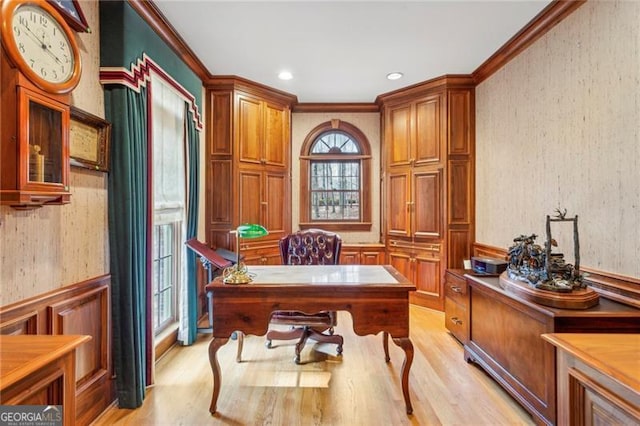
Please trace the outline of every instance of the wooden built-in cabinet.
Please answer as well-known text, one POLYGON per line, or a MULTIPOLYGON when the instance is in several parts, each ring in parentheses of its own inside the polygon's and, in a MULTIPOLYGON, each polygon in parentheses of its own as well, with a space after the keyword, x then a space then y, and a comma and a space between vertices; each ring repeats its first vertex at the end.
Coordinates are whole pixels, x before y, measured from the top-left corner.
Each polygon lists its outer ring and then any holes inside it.
POLYGON ((411 295, 411 302, 427 307, 444 310, 444 273, 446 268, 461 268, 463 260, 470 257, 474 231, 474 87, 472 79, 465 76, 446 76, 425 83, 379 96, 378 101, 382 108, 384 183, 384 237, 390 263, 417 286, 417 291, 411 295))
POLYGON ((70 95, 48 93, 36 86, 9 63, 3 47, 0 59, 0 75, 2 86, 1 100, 0 155, 2 162, 0 169, 0 204, 7 204, 18 209, 32 209, 47 204, 65 204, 70 202, 69 179, 69 151, 70 95))
POLYGON ((206 221, 208 244, 213 248, 235 249, 235 237, 229 232, 244 223, 255 223, 263 225, 270 233, 267 237, 240 241, 240 248, 247 264, 279 264, 277 241, 291 231, 291 191, 291 132, 290 128, 291 106, 295 100, 294 96, 236 77, 211 78, 206 87, 207 139, 206 221))

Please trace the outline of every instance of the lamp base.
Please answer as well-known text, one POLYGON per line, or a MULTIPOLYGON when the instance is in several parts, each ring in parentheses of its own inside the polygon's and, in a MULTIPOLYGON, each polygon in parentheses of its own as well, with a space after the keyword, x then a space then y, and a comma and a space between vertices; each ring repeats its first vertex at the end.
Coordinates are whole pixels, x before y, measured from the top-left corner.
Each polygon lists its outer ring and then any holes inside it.
POLYGON ((248 271, 247 267, 241 262, 233 266, 226 268, 223 273, 223 282, 226 284, 246 284, 254 281, 248 271))

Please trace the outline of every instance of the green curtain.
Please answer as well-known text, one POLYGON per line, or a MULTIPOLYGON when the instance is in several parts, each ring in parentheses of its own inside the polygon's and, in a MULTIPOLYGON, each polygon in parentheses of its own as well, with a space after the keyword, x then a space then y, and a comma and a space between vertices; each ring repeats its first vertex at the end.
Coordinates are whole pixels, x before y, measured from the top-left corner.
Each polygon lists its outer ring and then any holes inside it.
MULTIPOLYGON (((187 214, 187 233, 186 240, 197 237, 198 215, 199 185, 199 134, 195 127, 194 116, 190 110, 188 104, 185 105, 186 111, 185 115, 187 122, 187 169, 188 177, 187 181, 188 187, 187 214)), ((197 256, 193 250, 187 250, 187 273, 188 299, 188 316, 189 320, 188 335, 188 340, 184 344, 190 345, 196 340, 197 334, 197 256)))
POLYGON ((147 90, 141 87, 140 93, 123 86, 107 86, 105 92, 105 111, 107 120, 112 123, 111 166, 109 180, 108 200, 110 260, 112 291, 113 353, 118 401, 121 408, 137 408, 144 402, 147 375, 148 326, 152 328, 147 322, 147 219, 148 190, 147 165, 147 90))

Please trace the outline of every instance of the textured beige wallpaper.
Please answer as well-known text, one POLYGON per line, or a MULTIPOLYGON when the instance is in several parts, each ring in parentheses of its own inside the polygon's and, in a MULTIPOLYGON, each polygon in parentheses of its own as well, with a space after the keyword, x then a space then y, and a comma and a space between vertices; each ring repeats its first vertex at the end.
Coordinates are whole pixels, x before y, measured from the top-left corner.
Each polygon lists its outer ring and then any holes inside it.
MULTIPOLYGON (((63 206, 47 206, 31 211, 17 211, 8 206, 0 206, 0 306, 26 298, 38 295, 57 288, 104 274, 109 271, 107 208, 107 174, 71 167, 70 179, 71 203, 63 206)), ((83 68, 81 81, 72 94, 72 104, 92 114, 104 117, 103 90, 98 80, 99 70, 99 34, 98 3, 94 1, 82 1, 81 6, 92 32, 85 34, 78 34, 77 39, 81 52, 83 68)))
POLYGON ((370 232, 349 232, 341 231, 340 235, 346 243, 375 243, 380 242, 380 113, 292 113, 292 230, 298 230, 300 211, 299 202, 300 172, 299 155, 303 143, 308 133, 318 125, 332 119, 337 119, 348 122, 361 130, 367 137, 372 151, 371 178, 370 186, 372 197, 372 227, 370 232))
MULTIPOLYGON (((581 265, 634 277, 640 277, 640 45, 640 2, 589 1, 476 89, 477 172, 476 183, 476 240, 481 243, 506 248, 518 234, 536 232, 539 244, 545 241, 545 216, 558 207, 567 208, 568 216, 579 215, 581 265)), ((565 253, 573 255, 570 247, 565 253)))

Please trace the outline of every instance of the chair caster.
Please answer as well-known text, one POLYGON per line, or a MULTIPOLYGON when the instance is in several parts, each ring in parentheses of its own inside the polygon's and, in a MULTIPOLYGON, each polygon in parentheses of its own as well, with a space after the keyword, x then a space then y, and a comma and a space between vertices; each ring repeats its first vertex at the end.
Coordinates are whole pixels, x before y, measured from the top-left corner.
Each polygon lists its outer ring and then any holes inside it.
POLYGON ((336 351, 338 356, 341 356, 343 351, 342 345, 338 345, 336 351))
POLYGON ((296 365, 300 365, 301 364, 300 357, 301 356, 297 355, 294 357, 294 361, 296 365))
POLYGON ((265 346, 270 349, 274 346, 272 346, 272 342, 271 340, 267 340, 265 343, 265 346))

